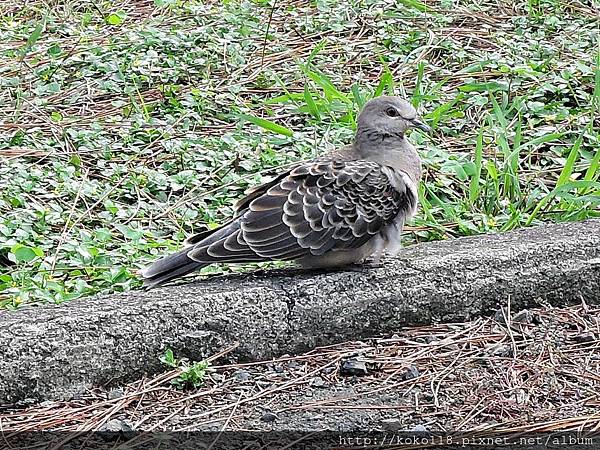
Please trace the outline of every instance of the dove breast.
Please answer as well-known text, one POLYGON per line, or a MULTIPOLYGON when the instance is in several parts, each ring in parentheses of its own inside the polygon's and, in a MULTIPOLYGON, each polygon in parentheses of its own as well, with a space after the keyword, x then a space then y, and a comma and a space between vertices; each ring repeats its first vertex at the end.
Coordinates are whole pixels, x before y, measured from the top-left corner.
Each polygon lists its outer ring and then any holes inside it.
POLYGON ((387 176, 394 188, 399 191, 405 190, 407 199, 409 199, 409 204, 407 208, 399 212, 391 223, 384 227, 381 233, 383 240, 383 246, 387 253, 393 256, 397 255, 402 247, 401 240, 401 236, 404 224, 406 220, 413 216, 416 212, 418 204, 418 193, 417 186, 410 176, 405 171, 397 170, 384 166, 383 171, 387 176))

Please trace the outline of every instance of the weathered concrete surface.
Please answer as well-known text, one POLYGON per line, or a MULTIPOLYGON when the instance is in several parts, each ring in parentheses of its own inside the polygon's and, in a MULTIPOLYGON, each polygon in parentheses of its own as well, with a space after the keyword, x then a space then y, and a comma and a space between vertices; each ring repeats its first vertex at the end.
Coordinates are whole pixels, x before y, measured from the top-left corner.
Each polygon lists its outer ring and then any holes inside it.
POLYGON ((543 304, 560 305, 578 302, 600 303, 600 219, 590 221, 526 229, 500 235, 491 235, 418 245, 405 249, 398 258, 387 260, 384 267, 363 272, 348 271, 313 274, 280 271, 242 276, 218 277, 195 283, 98 298, 82 299, 58 306, 30 307, 14 312, 0 312, 0 404, 29 399, 56 399, 68 397, 94 385, 131 379, 162 369, 158 358, 167 346, 179 354, 198 360, 215 353, 237 341, 241 343, 229 358, 265 358, 347 340, 391 333, 405 325, 425 324, 437 321, 460 321, 491 312, 510 301, 512 310, 543 304))

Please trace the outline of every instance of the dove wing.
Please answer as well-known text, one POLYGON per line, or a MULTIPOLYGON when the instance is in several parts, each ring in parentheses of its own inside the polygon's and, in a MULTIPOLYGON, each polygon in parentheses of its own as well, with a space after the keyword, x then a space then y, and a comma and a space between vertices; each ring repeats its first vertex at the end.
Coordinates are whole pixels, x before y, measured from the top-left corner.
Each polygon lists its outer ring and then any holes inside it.
POLYGON ((291 260, 311 255, 318 256, 330 251, 355 249, 360 247, 394 221, 400 214, 409 215, 416 205, 416 196, 403 177, 389 168, 370 161, 319 160, 300 165, 253 192, 250 199, 242 204, 239 214, 226 228, 227 232, 220 236, 216 234, 206 241, 200 240, 188 251, 187 256, 198 262, 245 262, 267 260, 291 260))

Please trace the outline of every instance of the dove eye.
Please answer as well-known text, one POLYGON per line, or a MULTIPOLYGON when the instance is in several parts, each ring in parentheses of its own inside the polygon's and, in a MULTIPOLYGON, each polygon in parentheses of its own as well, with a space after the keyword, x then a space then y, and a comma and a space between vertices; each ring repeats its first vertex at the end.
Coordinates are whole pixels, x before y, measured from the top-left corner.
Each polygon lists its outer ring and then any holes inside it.
POLYGON ((400 115, 398 111, 394 108, 392 107, 388 107, 385 112, 387 116, 392 117, 399 117, 400 115))

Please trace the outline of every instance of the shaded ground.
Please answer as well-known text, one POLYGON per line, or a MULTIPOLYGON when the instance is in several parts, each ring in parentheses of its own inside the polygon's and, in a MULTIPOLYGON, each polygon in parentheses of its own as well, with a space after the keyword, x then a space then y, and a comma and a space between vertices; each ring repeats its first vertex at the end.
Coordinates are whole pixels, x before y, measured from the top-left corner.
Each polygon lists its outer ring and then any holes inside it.
POLYGON ((95 390, 82 397, 65 402, 47 402, 38 405, 5 407, 0 417, 0 425, 8 439, 13 433, 36 430, 79 431, 127 428, 138 430, 190 431, 195 430, 322 430, 345 431, 392 430, 481 431, 485 430, 542 431, 580 428, 600 430, 600 310, 583 305, 562 309, 547 308, 510 314, 500 310, 493 319, 481 319, 467 323, 408 328, 391 337, 319 348, 306 354, 247 364, 218 366, 219 358, 231 349, 213 357, 202 387, 191 390, 176 389, 171 382, 181 374, 177 369, 153 378, 143 378, 127 386, 95 390), (359 371, 363 362, 367 372, 363 377, 347 373, 349 362, 359 371))

